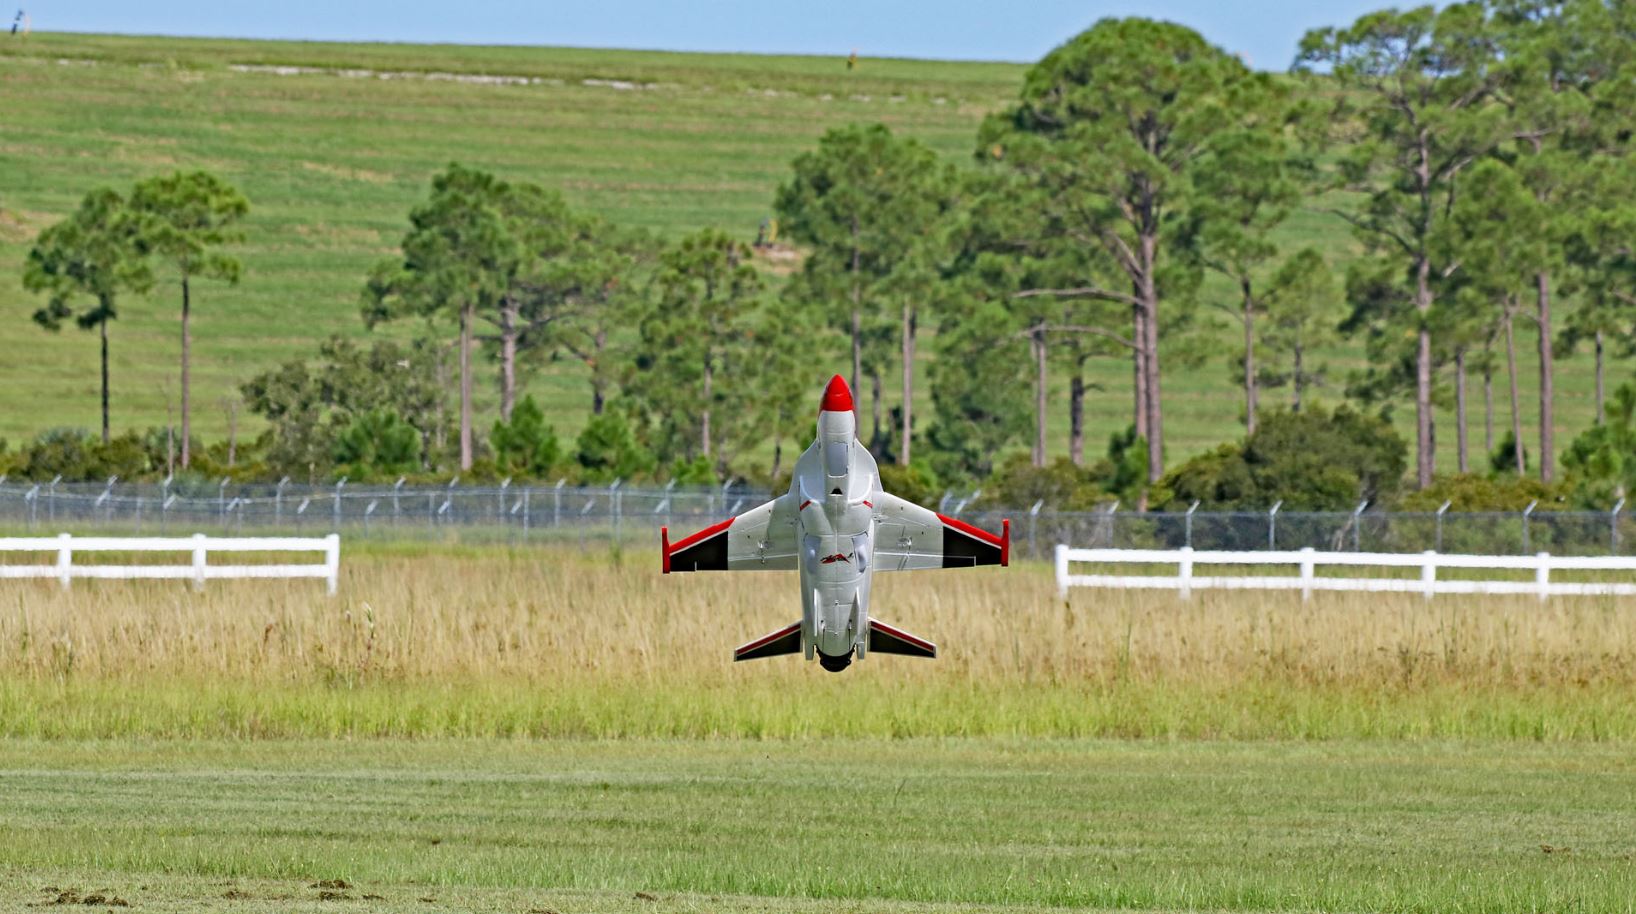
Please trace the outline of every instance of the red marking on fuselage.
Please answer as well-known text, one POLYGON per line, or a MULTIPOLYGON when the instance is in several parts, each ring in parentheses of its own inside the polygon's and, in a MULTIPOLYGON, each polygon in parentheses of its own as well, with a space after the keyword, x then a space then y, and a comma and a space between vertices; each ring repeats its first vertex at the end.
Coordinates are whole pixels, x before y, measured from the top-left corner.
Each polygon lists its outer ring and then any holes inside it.
POLYGON ((835 554, 824 557, 820 560, 822 564, 831 564, 837 561, 841 561, 850 564, 850 556, 843 554, 835 554))
POLYGON ((813 503, 811 499, 807 499, 799 506, 798 511, 802 511, 813 503))

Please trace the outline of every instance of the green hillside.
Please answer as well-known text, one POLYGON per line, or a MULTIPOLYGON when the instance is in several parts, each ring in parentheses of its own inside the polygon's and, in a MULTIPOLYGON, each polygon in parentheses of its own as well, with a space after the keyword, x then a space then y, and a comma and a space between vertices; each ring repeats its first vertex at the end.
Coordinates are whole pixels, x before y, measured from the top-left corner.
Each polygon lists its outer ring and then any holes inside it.
MULTIPOLYGON (((179 168, 208 168, 240 187, 252 201, 241 287, 201 284, 196 293, 196 428, 208 438, 224 435, 228 419, 220 402, 253 373, 284 359, 308 354, 329 333, 362 335, 357 296, 367 267, 392 250, 433 172, 453 160, 562 190, 574 203, 669 236, 707 225, 752 238, 793 158, 833 125, 881 121, 954 159, 968 158, 979 118, 1015 96, 1025 65, 865 59, 851 72, 843 59, 534 48, 332 44, 37 34, 0 45, 0 373, 0 435, 16 440, 57 425, 96 425, 97 393, 95 337, 72 329, 51 335, 28 320, 40 301, 20 287, 20 266, 32 237, 96 186, 126 187, 139 178, 179 168)), ((150 299, 128 301, 112 331, 115 427, 161 425, 176 394, 177 324, 174 288, 162 286, 150 299)), ((1198 367, 1167 370, 1164 381, 1172 461, 1236 435, 1240 394, 1226 376, 1233 331, 1223 328, 1221 345, 1198 367)), ((590 395, 574 368, 548 365, 529 382, 561 432, 577 430, 590 395)), ((1129 368, 1122 360, 1100 364, 1089 415, 1094 443, 1129 421, 1129 368)), ((1572 434, 1591 420, 1590 361, 1580 356, 1560 363, 1559 434, 1572 434)), ((1322 244, 1340 261, 1352 242, 1338 219, 1304 210, 1285 224, 1284 241, 1322 244)), ((1336 380, 1362 360, 1355 346, 1326 355, 1336 380)), ((1450 465, 1454 438, 1451 426, 1438 437, 1450 465)), ((479 406, 491 412, 495 398, 485 386, 479 406)), ((1059 451, 1066 438, 1066 417, 1057 416, 1059 451)), ((1480 414, 1472 438, 1481 444, 1480 414)))

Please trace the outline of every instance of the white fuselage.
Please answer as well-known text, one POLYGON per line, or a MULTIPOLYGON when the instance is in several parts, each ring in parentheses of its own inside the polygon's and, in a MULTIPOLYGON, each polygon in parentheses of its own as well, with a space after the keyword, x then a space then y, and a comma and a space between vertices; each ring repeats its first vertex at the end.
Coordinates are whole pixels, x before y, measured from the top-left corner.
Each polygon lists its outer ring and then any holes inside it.
POLYGON ((851 410, 819 412, 817 440, 797 460, 790 491, 797 504, 796 520, 799 546, 799 569, 803 595, 803 648, 808 659, 816 652, 829 657, 863 656, 868 642, 868 611, 874 547, 875 511, 872 503, 881 491, 876 461, 856 437, 856 416, 851 410))

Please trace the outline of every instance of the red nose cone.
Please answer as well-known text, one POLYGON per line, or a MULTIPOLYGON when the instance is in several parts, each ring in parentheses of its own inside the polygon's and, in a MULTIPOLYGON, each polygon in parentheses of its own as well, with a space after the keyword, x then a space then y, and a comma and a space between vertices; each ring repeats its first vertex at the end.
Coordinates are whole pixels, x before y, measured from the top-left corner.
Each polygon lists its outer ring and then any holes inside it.
POLYGON ((821 404, 821 411, 854 411, 853 399, 849 388, 843 377, 837 374, 831 379, 826 387, 821 404))

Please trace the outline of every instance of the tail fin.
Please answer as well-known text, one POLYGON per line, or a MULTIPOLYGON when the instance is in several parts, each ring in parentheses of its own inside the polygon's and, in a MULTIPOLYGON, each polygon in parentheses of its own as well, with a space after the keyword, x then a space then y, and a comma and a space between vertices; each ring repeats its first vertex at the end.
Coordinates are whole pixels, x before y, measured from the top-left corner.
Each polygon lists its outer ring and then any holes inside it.
POLYGON ((734 651, 734 662, 788 654, 799 653, 802 649, 802 640, 801 633, 802 623, 798 621, 786 627, 741 646, 734 651))
POLYGON ((937 648, 935 644, 874 619, 869 619, 868 651, 874 653, 893 654, 931 658, 936 658, 937 648))

